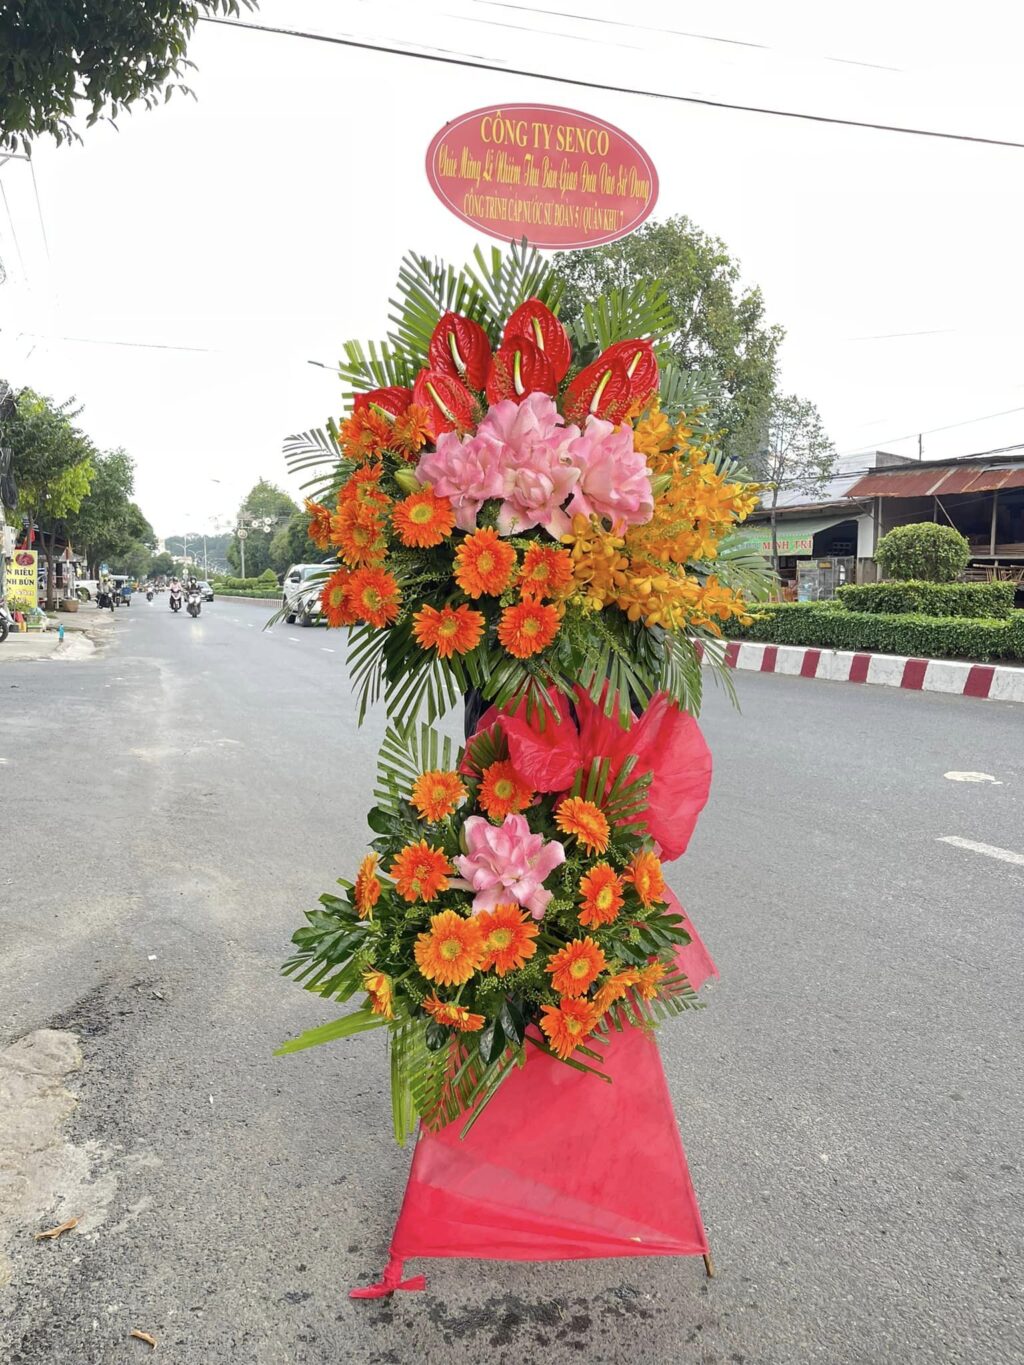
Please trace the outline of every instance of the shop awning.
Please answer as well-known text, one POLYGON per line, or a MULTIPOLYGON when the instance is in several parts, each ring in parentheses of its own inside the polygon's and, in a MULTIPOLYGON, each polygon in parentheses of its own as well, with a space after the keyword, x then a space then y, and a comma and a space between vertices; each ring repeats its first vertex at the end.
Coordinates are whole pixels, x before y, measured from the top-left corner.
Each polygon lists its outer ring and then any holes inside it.
MULTIPOLYGON (((813 539, 817 533, 854 518, 852 512, 824 518, 801 520, 780 519, 777 523, 777 543, 779 555, 790 556, 809 555, 813 553, 813 539)), ((742 537, 743 547, 769 557, 772 553, 772 542, 771 527, 768 522, 744 526, 739 533, 742 537)))
POLYGON ((914 469, 901 467, 897 472, 874 471, 862 478, 850 488, 847 496, 853 498, 874 497, 926 497, 991 491, 1024 487, 1024 464, 990 463, 981 465, 967 464, 914 469))

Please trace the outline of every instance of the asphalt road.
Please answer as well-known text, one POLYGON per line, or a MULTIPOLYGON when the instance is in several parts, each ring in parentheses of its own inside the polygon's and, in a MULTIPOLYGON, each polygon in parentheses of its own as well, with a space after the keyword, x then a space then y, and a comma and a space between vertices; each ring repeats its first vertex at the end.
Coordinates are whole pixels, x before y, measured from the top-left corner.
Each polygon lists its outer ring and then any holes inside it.
POLYGON ((739 674, 742 714, 711 690, 703 721, 717 761, 712 803, 672 879, 722 969, 706 1009, 662 1030, 663 1055, 719 1275, 707 1283, 699 1261, 644 1260, 554 1264, 428 1262, 429 1292, 354 1304, 345 1292, 381 1270, 410 1157, 392 1144, 382 1042, 372 1035, 284 1060, 270 1056, 276 1042, 334 1013, 276 974, 301 911, 361 857, 380 719, 356 729, 338 634, 281 626, 263 633, 264 607, 218 600, 194 623, 157 602, 119 613, 110 641, 89 661, 0 664, 0 766, 7 853, 0 879, 0 1046, 41 1028, 59 1029, 32 1121, 46 1155, 3 1179, 30 1212, 8 1242, 10 1285, 0 1289, 0 1359, 13 1365, 117 1365, 149 1354, 130 1330, 151 1332, 166 1363, 571 1361, 783 1365, 793 1362, 1005 1362, 1022 1359, 1021 1079, 1023 866, 939 841, 948 835, 1024 854, 1024 709, 964 698, 739 674), (35 1243, 29 1234, 73 1213, 83 1222, 60 1241, 35 1243), (950 781, 948 771, 988 773, 996 782, 950 781))

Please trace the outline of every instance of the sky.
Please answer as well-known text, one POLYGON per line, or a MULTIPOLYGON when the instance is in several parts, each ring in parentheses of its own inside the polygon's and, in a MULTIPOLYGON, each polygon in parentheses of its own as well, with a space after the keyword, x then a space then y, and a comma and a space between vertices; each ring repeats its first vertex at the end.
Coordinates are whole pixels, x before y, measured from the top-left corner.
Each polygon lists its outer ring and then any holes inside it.
MULTIPOLYGON (((747 282, 763 289, 769 319, 785 328, 780 385, 815 402, 841 455, 878 447, 916 455, 921 431, 925 458, 963 455, 1024 441, 1024 262, 1024 151, 715 109, 201 23, 190 50, 196 101, 183 98, 83 132, 83 145, 38 144, 32 160, 0 164, 0 375, 85 405, 80 422, 101 448, 125 447, 137 462, 136 498, 160 535, 226 526, 248 488, 261 476, 299 493, 280 455, 283 438, 340 414, 340 383, 330 371, 345 339, 383 336, 398 262, 409 248, 462 263, 482 238, 433 197, 423 168, 427 143, 444 122, 479 106, 526 101, 566 105, 604 118, 629 132, 653 156, 661 182, 655 218, 681 212, 726 243, 747 282)), ((499 65, 658 92, 1024 142, 1024 16, 1002 0, 963 6, 868 0, 854 7, 738 0, 696 5, 683 0, 534 0, 264 0, 251 21, 348 37, 414 52, 459 53, 499 65)))

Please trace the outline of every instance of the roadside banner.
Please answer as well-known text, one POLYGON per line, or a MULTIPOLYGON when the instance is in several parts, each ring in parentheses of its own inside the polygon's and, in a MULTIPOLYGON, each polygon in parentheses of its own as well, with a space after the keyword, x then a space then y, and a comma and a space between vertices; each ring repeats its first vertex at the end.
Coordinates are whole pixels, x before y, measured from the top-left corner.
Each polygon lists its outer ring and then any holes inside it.
POLYGON ((7 598, 17 598, 21 604, 34 609, 39 605, 38 584, 38 552, 30 550, 16 550, 8 565, 6 584, 7 598))

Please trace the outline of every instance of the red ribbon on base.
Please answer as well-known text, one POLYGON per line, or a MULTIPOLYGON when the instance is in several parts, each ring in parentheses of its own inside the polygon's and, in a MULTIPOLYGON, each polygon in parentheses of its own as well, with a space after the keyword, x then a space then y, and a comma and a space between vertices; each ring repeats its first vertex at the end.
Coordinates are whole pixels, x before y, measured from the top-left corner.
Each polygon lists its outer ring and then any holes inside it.
POLYGON ((355 1299, 375 1299, 391 1296, 396 1290, 407 1291, 421 1291, 426 1289, 426 1278, 421 1274, 405 1280, 401 1278, 404 1264, 403 1259, 391 1254, 381 1282, 369 1286, 353 1288, 349 1293, 349 1297, 355 1299))

